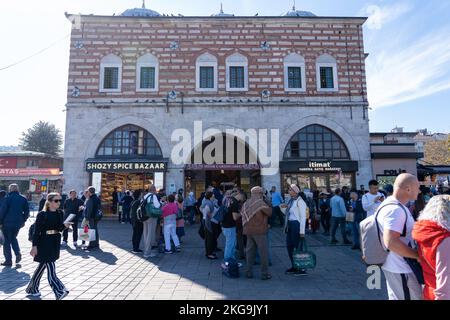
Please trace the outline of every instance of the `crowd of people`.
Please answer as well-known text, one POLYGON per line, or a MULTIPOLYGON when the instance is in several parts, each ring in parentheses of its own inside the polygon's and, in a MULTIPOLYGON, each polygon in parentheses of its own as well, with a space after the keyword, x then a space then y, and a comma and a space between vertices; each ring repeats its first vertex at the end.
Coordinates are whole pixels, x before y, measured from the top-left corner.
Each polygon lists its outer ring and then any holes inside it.
MULTIPOLYGON (((386 279, 389 299, 450 299, 450 208, 448 190, 421 187, 415 176, 403 174, 398 177, 394 185, 386 185, 381 188, 376 180, 369 181, 367 192, 362 185, 359 190, 351 190, 347 187, 337 188, 332 192, 302 189, 296 184, 289 184, 286 197, 274 187, 268 190, 258 186, 253 187, 248 195, 236 185, 231 190, 223 190, 216 185, 208 187, 197 200, 191 191, 184 198, 182 189, 168 195, 152 186, 147 190, 114 190, 112 208, 121 224, 130 223, 132 227, 132 252, 151 259, 160 254, 173 254, 181 251, 185 224, 199 226, 198 237, 193 241, 204 241, 205 259, 219 260, 218 238, 222 233, 225 239, 222 264, 245 260, 245 276, 252 279, 255 264, 261 266, 260 279, 267 280, 273 278, 268 269, 272 265, 271 244, 271 234, 276 227, 282 227, 286 235, 286 252, 292 264, 285 273, 296 276, 308 275, 306 269, 296 268, 294 261, 294 250, 304 250, 306 243, 305 234, 322 232, 332 245, 339 244, 336 234, 339 227, 343 245, 352 245, 352 250, 361 250, 360 222, 373 215, 380 226, 384 246, 389 253, 382 267, 386 279), (413 265, 408 259, 418 261, 422 268, 423 282, 413 270, 413 265)), ((71 227, 73 245, 89 251, 99 249, 98 223, 102 215, 101 202, 94 187, 89 187, 79 196, 75 190, 71 190, 65 200, 58 192, 46 195, 29 236, 32 246, 31 255, 39 264, 26 290, 30 296, 39 296, 39 282, 45 269, 48 273, 48 279, 57 299, 63 298, 69 293, 56 275, 55 261, 59 258, 60 247, 68 246, 69 231, 71 227), (95 229, 95 237, 87 244, 78 245, 78 225, 81 220, 80 228, 95 229)), ((12 248, 18 265, 22 258, 17 236, 29 216, 28 202, 19 192, 17 184, 9 186, 9 193, 0 190, 0 225, 5 239, 3 248, 5 259, 1 266, 12 266, 12 248)), ((244 263, 238 263, 239 268, 244 268, 244 263)))

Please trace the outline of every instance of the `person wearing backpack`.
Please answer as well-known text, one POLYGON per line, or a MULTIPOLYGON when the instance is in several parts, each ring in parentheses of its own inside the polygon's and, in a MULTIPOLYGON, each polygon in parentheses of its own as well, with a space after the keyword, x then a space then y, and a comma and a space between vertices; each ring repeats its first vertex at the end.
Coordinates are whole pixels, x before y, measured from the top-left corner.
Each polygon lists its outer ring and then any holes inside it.
POLYGON ((410 264, 405 258, 409 258, 413 260, 419 260, 419 256, 417 251, 414 247, 413 239, 411 234, 415 223, 410 211, 405 206, 408 202, 416 200, 420 191, 418 179, 414 175, 408 174, 401 174, 396 179, 394 185, 394 191, 393 195, 385 200, 376 213, 376 221, 379 224, 384 246, 389 251, 383 264, 382 269, 386 279, 388 295, 390 300, 422 300, 422 288, 415 273, 410 264))
MULTIPOLYGON (((158 218, 150 216, 148 219, 143 222, 143 228, 144 250, 144 258, 149 258, 156 257, 157 254, 154 248, 157 248, 156 235, 157 226, 158 222, 158 218)), ((161 208, 161 204, 157 196, 156 192, 156 188, 153 184, 149 189, 149 192, 145 195, 144 199, 146 210, 151 206, 155 208, 161 208)))
POLYGON ((230 191, 227 191, 223 200, 223 204, 226 208, 222 223, 222 231, 225 237, 224 262, 228 261, 231 259, 235 259, 236 239, 236 223, 233 217, 233 212, 239 213, 239 206, 238 201, 234 198, 235 194, 230 191))
POLYGON ((87 189, 89 197, 86 203, 85 214, 85 218, 87 219, 89 224, 89 228, 95 230, 96 237, 94 241, 90 241, 88 247, 85 249, 92 250, 99 249, 99 244, 98 219, 98 215, 101 210, 101 202, 95 192, 95 187, 91 186, 87 189))
POLYGON ((18 241, 17 240, 17 236, 20 230, 25 224, 29 216, 29 205, 26 198, 19 194, 19 188, 17 184, 11 184, 9 187, 9 194, 5 199, 0 209, 0 227, 4 235, 5 241, 3 248, 3 250, 5 261, 0 265, 8 267, 12 266, 12 256, 11 247, 16 255, 16 264, 20 263, 22 257, 18 241))
POLYGON ((133 196, 135 200, 131 203, 131 213, 130 217, 133 230, 132 237, 132 247, 133 245, 132 253, 141 253, 144 251, 139 248, 142 237, 143 231, 143 222, 138 219, 137 212, 143 198, 141 190, 135 191, 133 196))

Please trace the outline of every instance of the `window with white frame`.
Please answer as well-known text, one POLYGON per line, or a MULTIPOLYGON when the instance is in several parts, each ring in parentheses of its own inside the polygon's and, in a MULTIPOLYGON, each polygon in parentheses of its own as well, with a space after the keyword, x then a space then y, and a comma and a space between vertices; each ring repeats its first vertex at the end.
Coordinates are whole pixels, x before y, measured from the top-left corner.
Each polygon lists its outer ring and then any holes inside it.
POLYGON ((338 91, 337 61, 331 55, 325 54, 318 57, 316 64, 317 89, 319 91, 327 92, 328 91, 338 91))
POLYGON ((122 62, 121 58, 113 54, 109 54, 101 59, 100 68, 100 81, 99 92, 120 92, 121 90, 122 66, 122 62))
POLYGON ((306 91, 306 87, 305 70, 306 72, 305 63, 305 59, 300 55, 292 53, 284 58, 284 73, 285 91, 303 92, 306 91))
POLYGON ((158 82, 159 66, 158 59, 153 55, 148 53, 142 56, 137 60, 136 73, 136 91, 141 92, 145 92, 158 91, 158 82))
POLYGON ((226 58, 226 91, 248 91, 248 59, 244 56, 238 53, 236 53, 226 58))
POLYGON ((217 83, 218 65, 217 58, 211 54, 207 53, 204 53, 197 58, 196 63, 196 91, 217 91, 217 83))

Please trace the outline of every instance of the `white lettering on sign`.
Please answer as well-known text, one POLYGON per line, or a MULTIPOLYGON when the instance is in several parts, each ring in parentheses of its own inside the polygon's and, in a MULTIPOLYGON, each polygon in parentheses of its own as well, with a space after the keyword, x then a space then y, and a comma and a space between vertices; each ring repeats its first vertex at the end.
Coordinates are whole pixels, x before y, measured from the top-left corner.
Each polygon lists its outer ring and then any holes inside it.
POLYGON ((309 168, 331 168, 331 162, 318 162, 313 161, 309 162, 309 168))
POLYGON ((146 171, 161 170, 165 170, 165 163, 152 163, 148 162, 148 163, 144 162, 140 163, 131 162, 127 163, 126 162, 108 163, 92 163, 88 162, 85 168, 89 171, 146 171))

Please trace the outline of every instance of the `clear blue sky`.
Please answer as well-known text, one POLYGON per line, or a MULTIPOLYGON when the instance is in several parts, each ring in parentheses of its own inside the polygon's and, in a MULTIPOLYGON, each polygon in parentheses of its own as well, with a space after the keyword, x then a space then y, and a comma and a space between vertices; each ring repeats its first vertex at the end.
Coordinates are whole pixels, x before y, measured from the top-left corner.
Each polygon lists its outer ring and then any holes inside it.
MULTIPOLYGON (((397 1, 369 0, 316 0, 304 1, 296 0, 297 9, 310 11, 320 16, 369 16, 365 28, 365 49, 370 55, 367 61, 367 70, 369 101, 371 105, 370 124, 371 131, 387 131, 396 126, 405 127, 409 132, 424 127, 436 132, 450 132, 450 1, 430 0, 401 0, 397 1)), ((0 71, 0 145, 16 145, 22 132, 39 120, 51 121, 64 131, 65 115, 63 111, 66 100, 67 76, 69 52, 69 40, 66 36, 70 33, 70 25, 63 12, 90 14, 119 14, 126 9, 141 6, 141 0, 22 0, 18 1, 0 1, 0 38, 2 42, 0 53, 0 69, 48 46, 59 40, 55 46, 39 55, 14 67, 0 71)), ((282 15, 292 7, 293 0, 170 0, 146 0, 147 7, 161 13, 191 15, 210 15, 218 12, 222 1, 225 12, 237 15, 282 15)))

